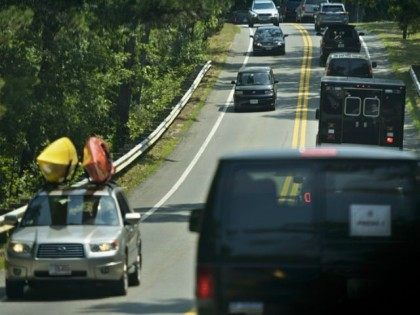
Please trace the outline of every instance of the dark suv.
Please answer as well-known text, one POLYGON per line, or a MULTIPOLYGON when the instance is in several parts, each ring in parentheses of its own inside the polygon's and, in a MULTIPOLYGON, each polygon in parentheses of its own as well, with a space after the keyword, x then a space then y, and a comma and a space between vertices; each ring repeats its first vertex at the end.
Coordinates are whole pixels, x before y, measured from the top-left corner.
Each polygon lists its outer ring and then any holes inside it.
POLYGON ((271 67, 263 66, 257 66, 253 67, 243 67, 239 70, 236 81, 231 81, 232 84, 235 84, 234 101, 234 111, 240 111, 244 109, 266 109, 275 110, 275 105, 277 97, 277 93, 276 84, 278 81, 274 79, 273 71, 271 67))
POLYGON ((419 288, 420 272, 418 266, 420 251, 420 189, 418 159, 412 154, 395 150, 364 147, 325 147, 308 149, 290 149, 279 151, 257 151, 227 156, 221 159, 209 193, 205 209, 193 210, 190 219, 190 230, 199 232, 196 273, 196 303, 198 314, 331 314, 338 310, 342 313, 378 314, 380 309, 387 310, 394 305, 399 312, 409 301, 414 306, 419 288))
POLYGON ((317 35, 322 37, 320 45, 320 65, 325 66, 326 59, 330 53, 335 52, 354 52, 359 53, 361 50, 361 42, 359 37, 364 35, 363 31, 358 33, 355 29, 353 25, 330 25, 323 34, 318 32, 317 35))

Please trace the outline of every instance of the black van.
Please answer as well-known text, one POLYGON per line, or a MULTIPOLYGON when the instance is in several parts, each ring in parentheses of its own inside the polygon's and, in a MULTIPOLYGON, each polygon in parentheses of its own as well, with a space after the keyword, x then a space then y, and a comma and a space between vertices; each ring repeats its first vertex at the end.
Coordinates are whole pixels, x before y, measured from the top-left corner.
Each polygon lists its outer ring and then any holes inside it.
POLYGON ((204 209, 193 210, 190 219, 190 230, 199 232, 196 273, 196 303, 198 314, 328 314, 336 311, 363 314, 371 310, 374 315, 381 308, 388 309, 394 306, 401 311, 410 296, 416 296, 419 291, 420 223, 419 159, 412 154, 390 149, 370 147, 331 147, 292 149, 277 151, 259 151, 227 156, 221 159, 204 209))

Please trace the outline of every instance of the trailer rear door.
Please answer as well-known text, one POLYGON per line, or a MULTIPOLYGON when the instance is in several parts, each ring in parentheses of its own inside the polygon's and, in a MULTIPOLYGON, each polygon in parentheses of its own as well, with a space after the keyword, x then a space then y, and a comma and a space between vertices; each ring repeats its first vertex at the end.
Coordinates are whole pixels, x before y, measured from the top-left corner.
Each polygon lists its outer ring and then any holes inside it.
POLYGON ((346 97, 344 98, 343 115, 342 137, 341 142, 344 143, 353 143, 375 145, 380 145, 380 131, 381 97, 382 91, 377 89, 346 88, 346 97))

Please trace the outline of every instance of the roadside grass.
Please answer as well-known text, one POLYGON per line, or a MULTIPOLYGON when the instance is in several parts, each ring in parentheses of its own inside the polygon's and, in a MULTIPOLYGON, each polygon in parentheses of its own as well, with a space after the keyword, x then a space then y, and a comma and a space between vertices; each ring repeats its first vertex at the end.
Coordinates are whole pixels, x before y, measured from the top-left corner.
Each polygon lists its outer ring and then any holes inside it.
POLYGON ((128 170, 123 172, 116 180, 117 184, 124 188, 125 192, 130 192, 158 169, 164 160, 170 155, 194 122, 199 113, 218 78, 229 52, 231 44, 235 36, 240 31, 236 25, 225 23, 221 31, 208 39, 208 59, 212 60, 212 66, 178 117, 169 128, 162 137, 151 149, 138 159, 134 165, 129 167, 128 170))
POLYGON ((420 32, 411 35, 404 41, 402 37, 402 31, 400 30, 395 22, 385 21, 380 22, 362 23, 357 24, 362 28, 379 36, 387 50, 389 60, 392 65, 392 69, 398 79, 400 79, 404 81, 407 87, 407 93, 406 104, 412 116, 414 124, 417 130, 420 130, 420 99, 413 85, 412 79, 409 73, 410 67, 411 65, 420 63, 420 32))

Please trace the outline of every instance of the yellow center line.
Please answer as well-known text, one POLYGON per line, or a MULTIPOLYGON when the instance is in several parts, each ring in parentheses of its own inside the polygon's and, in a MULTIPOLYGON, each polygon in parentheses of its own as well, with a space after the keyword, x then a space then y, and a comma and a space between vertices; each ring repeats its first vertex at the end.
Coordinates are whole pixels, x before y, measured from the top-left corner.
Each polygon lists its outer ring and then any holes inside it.
POLYGON ((293 148, 302 147, 305 145, 306 128, 307 118, 307 113, 309 90, 309 83, 311 67, 312 42, 307 31, 301 26, 297 24, 293 24, 296 29, 301 33, 304 44, 304 51, 301 69, 300 74, 300 80, 296 113, 293 132, 292 145, 293 148))

